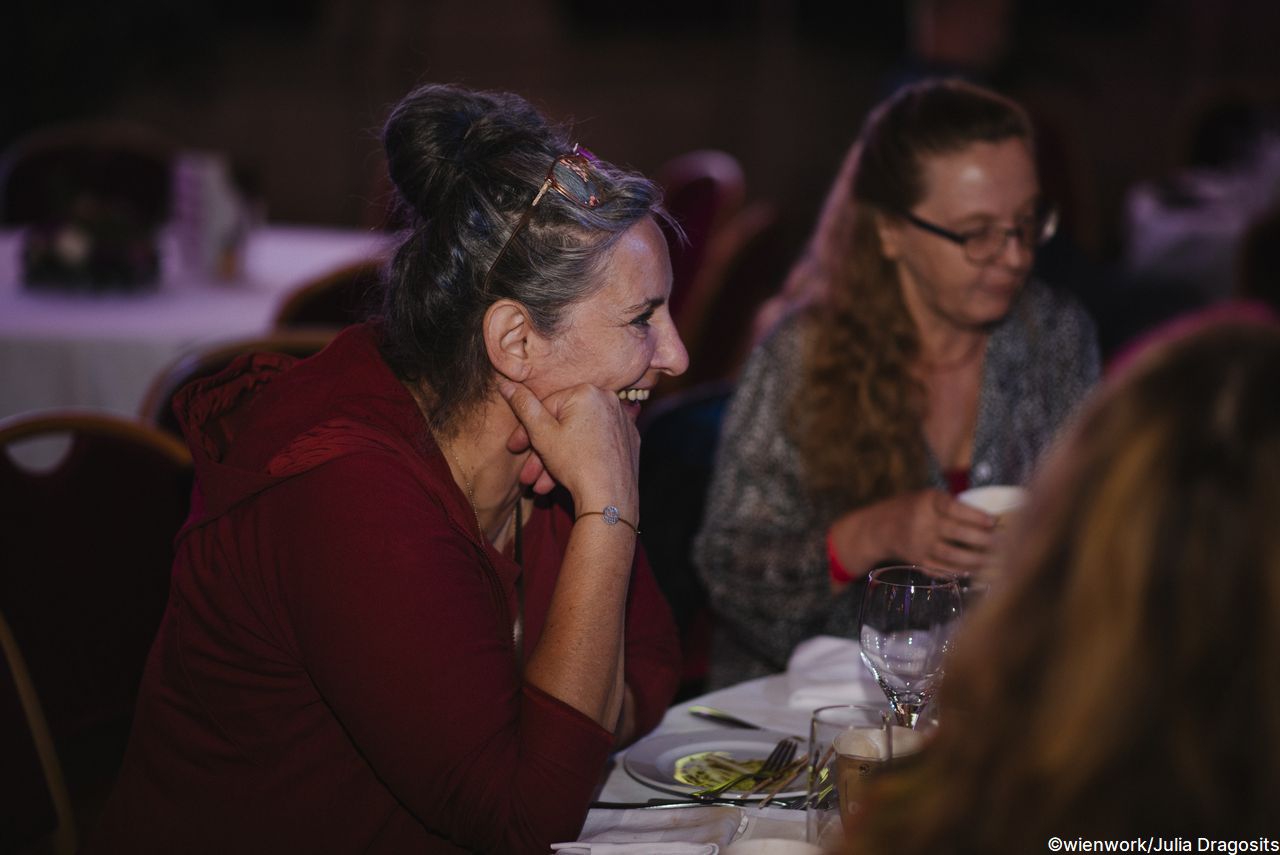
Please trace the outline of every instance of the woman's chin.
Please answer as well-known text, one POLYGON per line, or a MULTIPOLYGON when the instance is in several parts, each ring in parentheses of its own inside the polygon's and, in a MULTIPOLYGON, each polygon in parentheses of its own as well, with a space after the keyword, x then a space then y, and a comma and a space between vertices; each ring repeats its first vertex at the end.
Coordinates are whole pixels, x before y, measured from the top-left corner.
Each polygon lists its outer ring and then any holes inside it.
POLYGON ((982 328, 990 327, 1003 321, 1010 313, 1020 291, 1018 288, 985 291, 980 298, 973 300, 967 308, 966 315, 967 325, 982 328))

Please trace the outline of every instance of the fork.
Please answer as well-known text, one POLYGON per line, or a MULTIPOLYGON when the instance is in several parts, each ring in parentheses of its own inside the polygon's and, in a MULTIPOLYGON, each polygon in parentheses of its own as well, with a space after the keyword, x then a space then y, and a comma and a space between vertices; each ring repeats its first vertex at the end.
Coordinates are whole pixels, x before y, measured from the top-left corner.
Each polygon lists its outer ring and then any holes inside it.
POLYGON ((798 744, 796 738, 788 736, 779 741, 756 772, 745 773, 720 784, 692 793, 693 797, 701 799, 712 798, 749 779, 757 779, 764 781, 778 774, 789 766, 796 753, 798 744))

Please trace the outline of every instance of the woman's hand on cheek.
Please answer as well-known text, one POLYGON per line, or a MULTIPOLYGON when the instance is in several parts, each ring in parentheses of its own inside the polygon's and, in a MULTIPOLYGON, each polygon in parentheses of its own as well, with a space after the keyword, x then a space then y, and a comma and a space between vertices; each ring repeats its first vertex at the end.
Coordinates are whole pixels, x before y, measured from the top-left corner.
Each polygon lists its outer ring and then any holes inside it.
POLYGON ((557 391, 541 401, 523 384, 504 382, 498 387, 522 426, 508 439, 508 449, 532 448, 533 452, 521 472, 521 482, 534 484, 535 493, 545 486, 550 490, 552 477, 569 489, 579 507, 613 504, 634 514, 638 507, 636 481, 639 447, 638 433, 614 394, 586 384, 557 391))
POLYGON ((519 474, 519 481, 523 486, 532 488, 534 494, 545 495, 555 489, 556 483, 549 473, 537 452, 533 451, 527 432, 521 423, 512 433, 507 442, 507 448, 513 454, 529 453, 519 474))

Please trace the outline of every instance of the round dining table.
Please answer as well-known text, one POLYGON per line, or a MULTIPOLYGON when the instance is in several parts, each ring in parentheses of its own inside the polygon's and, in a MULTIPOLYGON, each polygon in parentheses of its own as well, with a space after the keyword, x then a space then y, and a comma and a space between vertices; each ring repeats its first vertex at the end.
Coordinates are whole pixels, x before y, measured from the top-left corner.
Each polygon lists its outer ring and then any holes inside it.
POLYGON ((35 290, 23 284, 21 231, 0 231, 0 418, 46 409, 77 408, 104 411, 128 417, 135 417, 152 379, 185 353, 230 340, 266 334, 282 301, 296 288, 335 269, 386 252, 391 237, 375 231, 299 225, 262 225, 249 233, 243 246, 239 273, 230 279, 184 267, 176 247, 161 239, 161 277, 156 287, 129 293, 35 290))
MULTIPOLYGON (((588 855, 594 843, 618 853, 695 852, 710 851, 710 843, 722 848, 734 842, 757 839, 805 840, 805 810, 795 808, 795 799, 789 799, 790 807, 758 806, 753 802, 695 807, 679 787, 669 788, 648 780, 638 756, 659 754, 651 749, 656 743, 670 747, 660 755, 668 757, 683 753, 681 743, 690 751, 754 740, 767 747, 779 735, 795 735, 804 755, 807 747, 812 710, 826 705, 853 703, 887 707, 884 695, 861 660, 856 642, 821 635, 799 645, 784 672, 722 688, 671 706, 654 732, 613 756, 577 844, 564 843, 558 855, 588 855), (758 727, 757 732, 736 728, 695 716, 689 710, 709 706, 758 727), (709 846, 704 850, 694 847, 694 843, 709 846)), ((791 787, 803 793, 803 775, 791 787)))

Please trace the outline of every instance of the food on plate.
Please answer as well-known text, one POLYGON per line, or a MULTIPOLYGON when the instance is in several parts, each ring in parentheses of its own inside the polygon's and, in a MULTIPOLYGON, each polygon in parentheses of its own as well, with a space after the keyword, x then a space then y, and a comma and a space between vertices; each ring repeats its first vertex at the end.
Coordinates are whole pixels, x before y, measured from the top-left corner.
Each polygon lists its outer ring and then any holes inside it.
MULTIPOLYGON (((737 777, 754 773, 760 769, 765 761, 763 757, 746 759, 736 758, 723 751, 704 751, 682 757, 676 761, 672 777, 681 783, 703 789, 717 786, 737 777)), ((749 778, 730 788, 729 791, 747 792, 754 786, 755 781, 749 778)))

